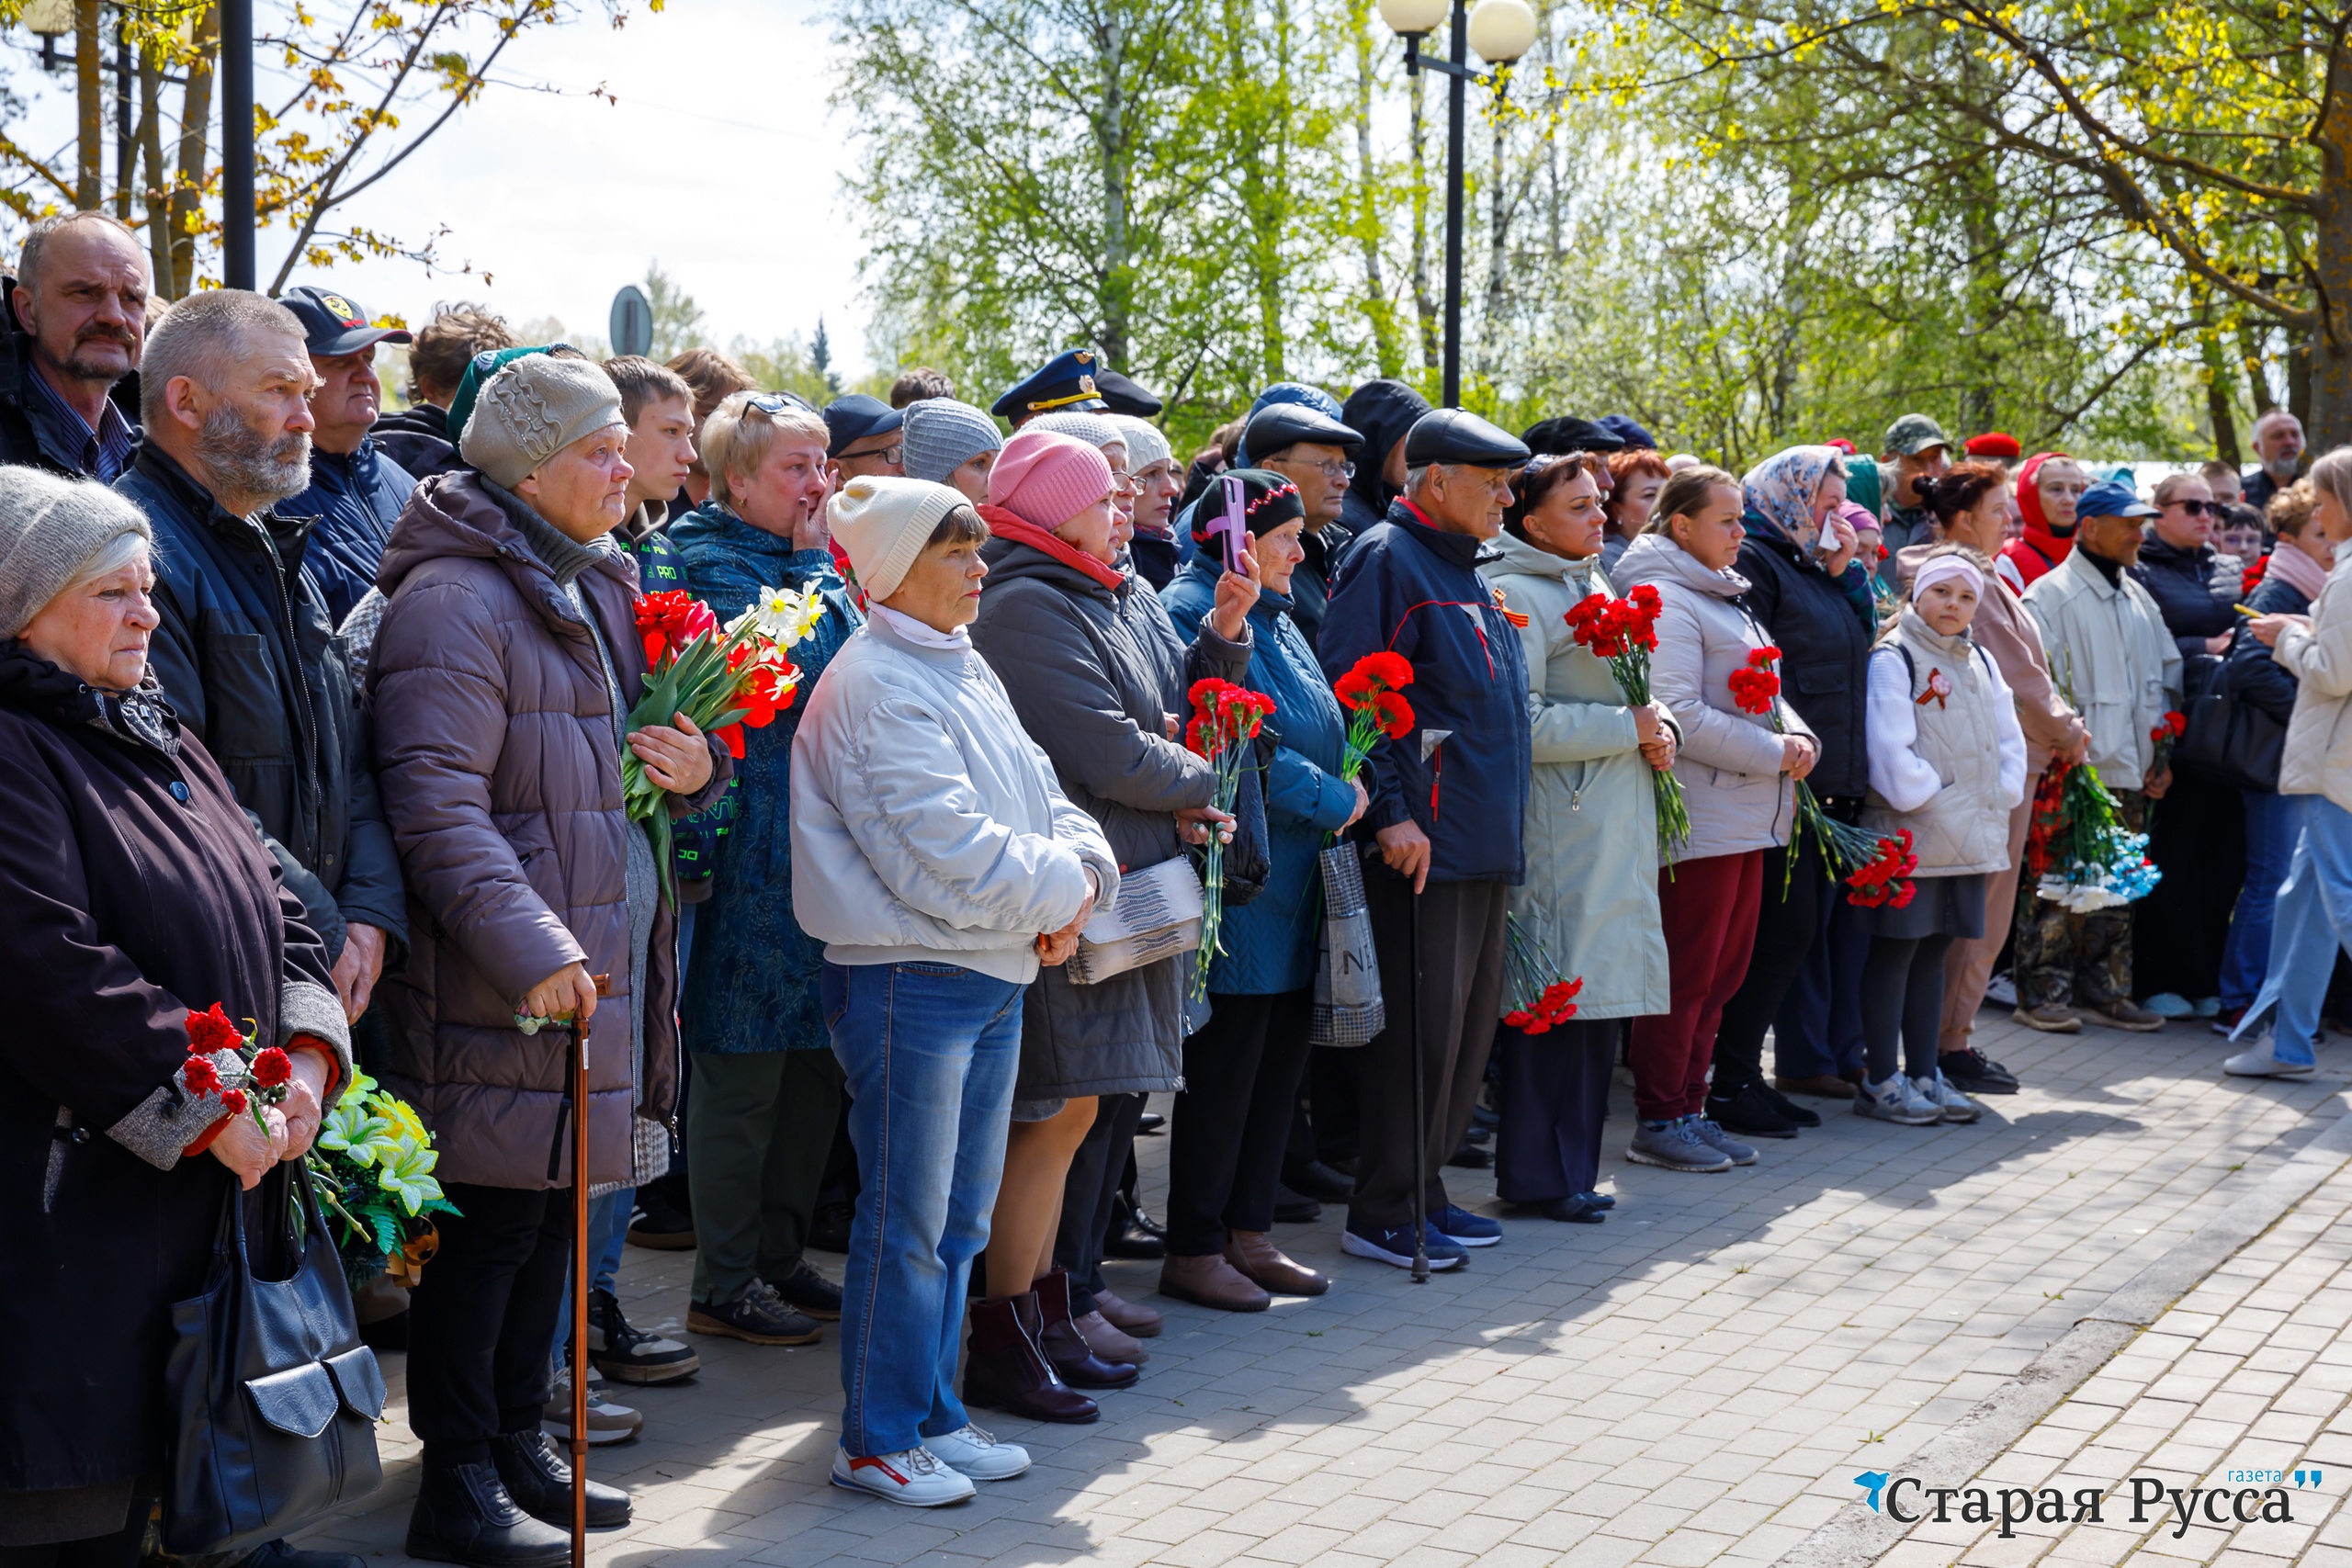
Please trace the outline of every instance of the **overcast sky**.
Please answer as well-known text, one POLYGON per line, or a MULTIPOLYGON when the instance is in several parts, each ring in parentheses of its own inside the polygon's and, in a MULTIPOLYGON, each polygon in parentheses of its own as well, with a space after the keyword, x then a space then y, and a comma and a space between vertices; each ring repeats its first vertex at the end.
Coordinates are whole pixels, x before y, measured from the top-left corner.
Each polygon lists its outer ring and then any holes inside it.
MULTIPOLYGON (((839 362, 854 372, 866 362, 855 265, 859 243, 839 191, 847 154, 825 101, 833 81, 825 35, 811 0, 671 0, 658 17, 636 1, 627 28, 613 32, 591 0, 580 23, 527 35, 501 57, 497 77, 564 88, 571 96, 497 87, 462 113, 389 177, 345 209, 350 220, 409 238, 446 224, 443 259, 490 272, 492 280, 438 276, 404 260, 338 264, 328 276, 369 311, 420 319, 439 298, 482 298, 517 321, 553 314, 575 331, 604 335, 612 294, 656 260, 705 308, 713 338, 809 336, 822 313, 839 362), (616 106, 578 95, 601 84, 619 100, 616 106)), ((39 93, 30 118, 35 146, 71 141, 70 73, 40 85, 38 71, 18 70, 17 91, 39 93)), ((284 256, 284 232, 260 235, 260 274, 266 284, 284 256)))

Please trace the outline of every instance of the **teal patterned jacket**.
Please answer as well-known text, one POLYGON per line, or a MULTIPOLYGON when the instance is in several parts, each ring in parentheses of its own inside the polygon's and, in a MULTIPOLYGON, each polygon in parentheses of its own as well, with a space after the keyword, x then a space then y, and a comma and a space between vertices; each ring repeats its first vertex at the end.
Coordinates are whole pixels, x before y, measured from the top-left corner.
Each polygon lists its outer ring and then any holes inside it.
POLYGON ((668 533, 685 571, 685 586, 724 622, 741 613, 763 587, 817 588, 826 602, 826 614, 790 654, 802 674, 795 702, 766 727, 744 731, 745 749, 728 801, 733 814, 711 857, 711 897, 697 912, 685 996, 684 1044, 691 1052, 735 1054, 831 1047, 818 996, 823 945, 805 935, 792 913, 789 819, 789 756, 801 714, 820 673, 863 620, 825 549, 794 550, 791 542, 755 528, 714 502, 675 520, 668 533))

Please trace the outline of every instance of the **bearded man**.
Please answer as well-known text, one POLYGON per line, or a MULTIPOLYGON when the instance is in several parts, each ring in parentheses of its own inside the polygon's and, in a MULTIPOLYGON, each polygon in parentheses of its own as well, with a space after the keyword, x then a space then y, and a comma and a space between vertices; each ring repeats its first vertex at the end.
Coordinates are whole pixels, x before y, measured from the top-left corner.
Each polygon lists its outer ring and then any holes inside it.
POLYGON ((156 536, 154 606, 160 617, 149 662, 182 721, 214 756, 327 947, 339 996, 352 1021, 365 1011, 390 942, 406 938, 399 864, 361 735, 354 687, 319 592, 302 569, 310 519, 280 518, 276 504, 310 488, 312 370, 301 321, 287 308, 255 293, 221 288, 175 303, 147 341, 141 394, 145 445, 115 489, 147 513, 156 536))

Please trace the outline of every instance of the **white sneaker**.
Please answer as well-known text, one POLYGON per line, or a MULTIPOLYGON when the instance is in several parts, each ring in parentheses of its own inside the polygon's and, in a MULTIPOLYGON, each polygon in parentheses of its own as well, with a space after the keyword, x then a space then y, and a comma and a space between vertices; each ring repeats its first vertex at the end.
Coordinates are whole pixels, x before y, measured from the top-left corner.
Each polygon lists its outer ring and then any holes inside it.
POLYGON ((999 1481, 1014 1477, 1030 1467, 1031 1458, 1025 1448, 998 1439, 978 1426, 968 1424, 957 1431, 944 1436, 926 1438, 923 1445, 935 1458, 974 1482, 999 1481))
POLYGON ((1898 1072, 1881 1083, 1864 1082, 1859 1087, 1855 1102, 1856 1114, 1906 1125, 1929 1125, 1944 1120, 1943 1106, 1923 1095, 1912 1080, 1898 1072))
POLYGON ((2274 1054, 2276 1039, 2275 1031, 2266 1025, 2262 1033, 2255 1039, 2248 1050, 2227 1057, 2222 1065, 2225 1075, 2256 1077, 2306 1078, 2314 1076, 2315 1065, 2309 1063, 2290 1063, 2278 1060, 2274 1054))
POLYGON ((836 1447, 830 1478, 832 1484, 845 1489, 865 1491, 905 1506, 933 1507, 964 1502, 977 1492, 972 1481, 940 1461, 927 1448, 920 1446, 901 1452, 854 1459, 836 1447))
POLYGON ((1949 1081, 1939 1067, 1928 1077, 1914 1077, 1911 1081, 1921 1096, 1939 1106, 1944 1121, 1955 1122, 1973 1122, 1982 1115, 1982 1109, 1949 1081))
MULTIPOLYGON (((644 1426, 641 1413, 607 1399, 601 1380, 592 1375, 588 1384, 586 1441, 592 1446, 630 1441, 644 1426)), ((557 1371, 549 1400, 543 1410, 542 1427, 552 1436, 568 1442, 571 1436, 571 1371, 567 1366, 557 1371)))
POLYGON ((2010 972, 2005 971, 1995 976, 1988 981, 1985 991, 1985 999, 1988 1004, 2004 1008, 2015 1008, 2018 1004, 2018 997, 2010 972))

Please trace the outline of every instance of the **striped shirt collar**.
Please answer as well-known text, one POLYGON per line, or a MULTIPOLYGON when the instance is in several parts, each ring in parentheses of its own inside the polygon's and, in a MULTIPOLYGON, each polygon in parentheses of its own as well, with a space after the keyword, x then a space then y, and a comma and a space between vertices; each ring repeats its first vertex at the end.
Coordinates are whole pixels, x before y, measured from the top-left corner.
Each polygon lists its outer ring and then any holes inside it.
POLYGON ((44 427, 60 455, 69 457, 82 472, 109 484, 126 469, 140 436, 110 397, 105 401, 98 428, 94 431, 81 413, 69 404, 36 367, 28 365, 22 380, 29 393, 28 412, 44 427))

